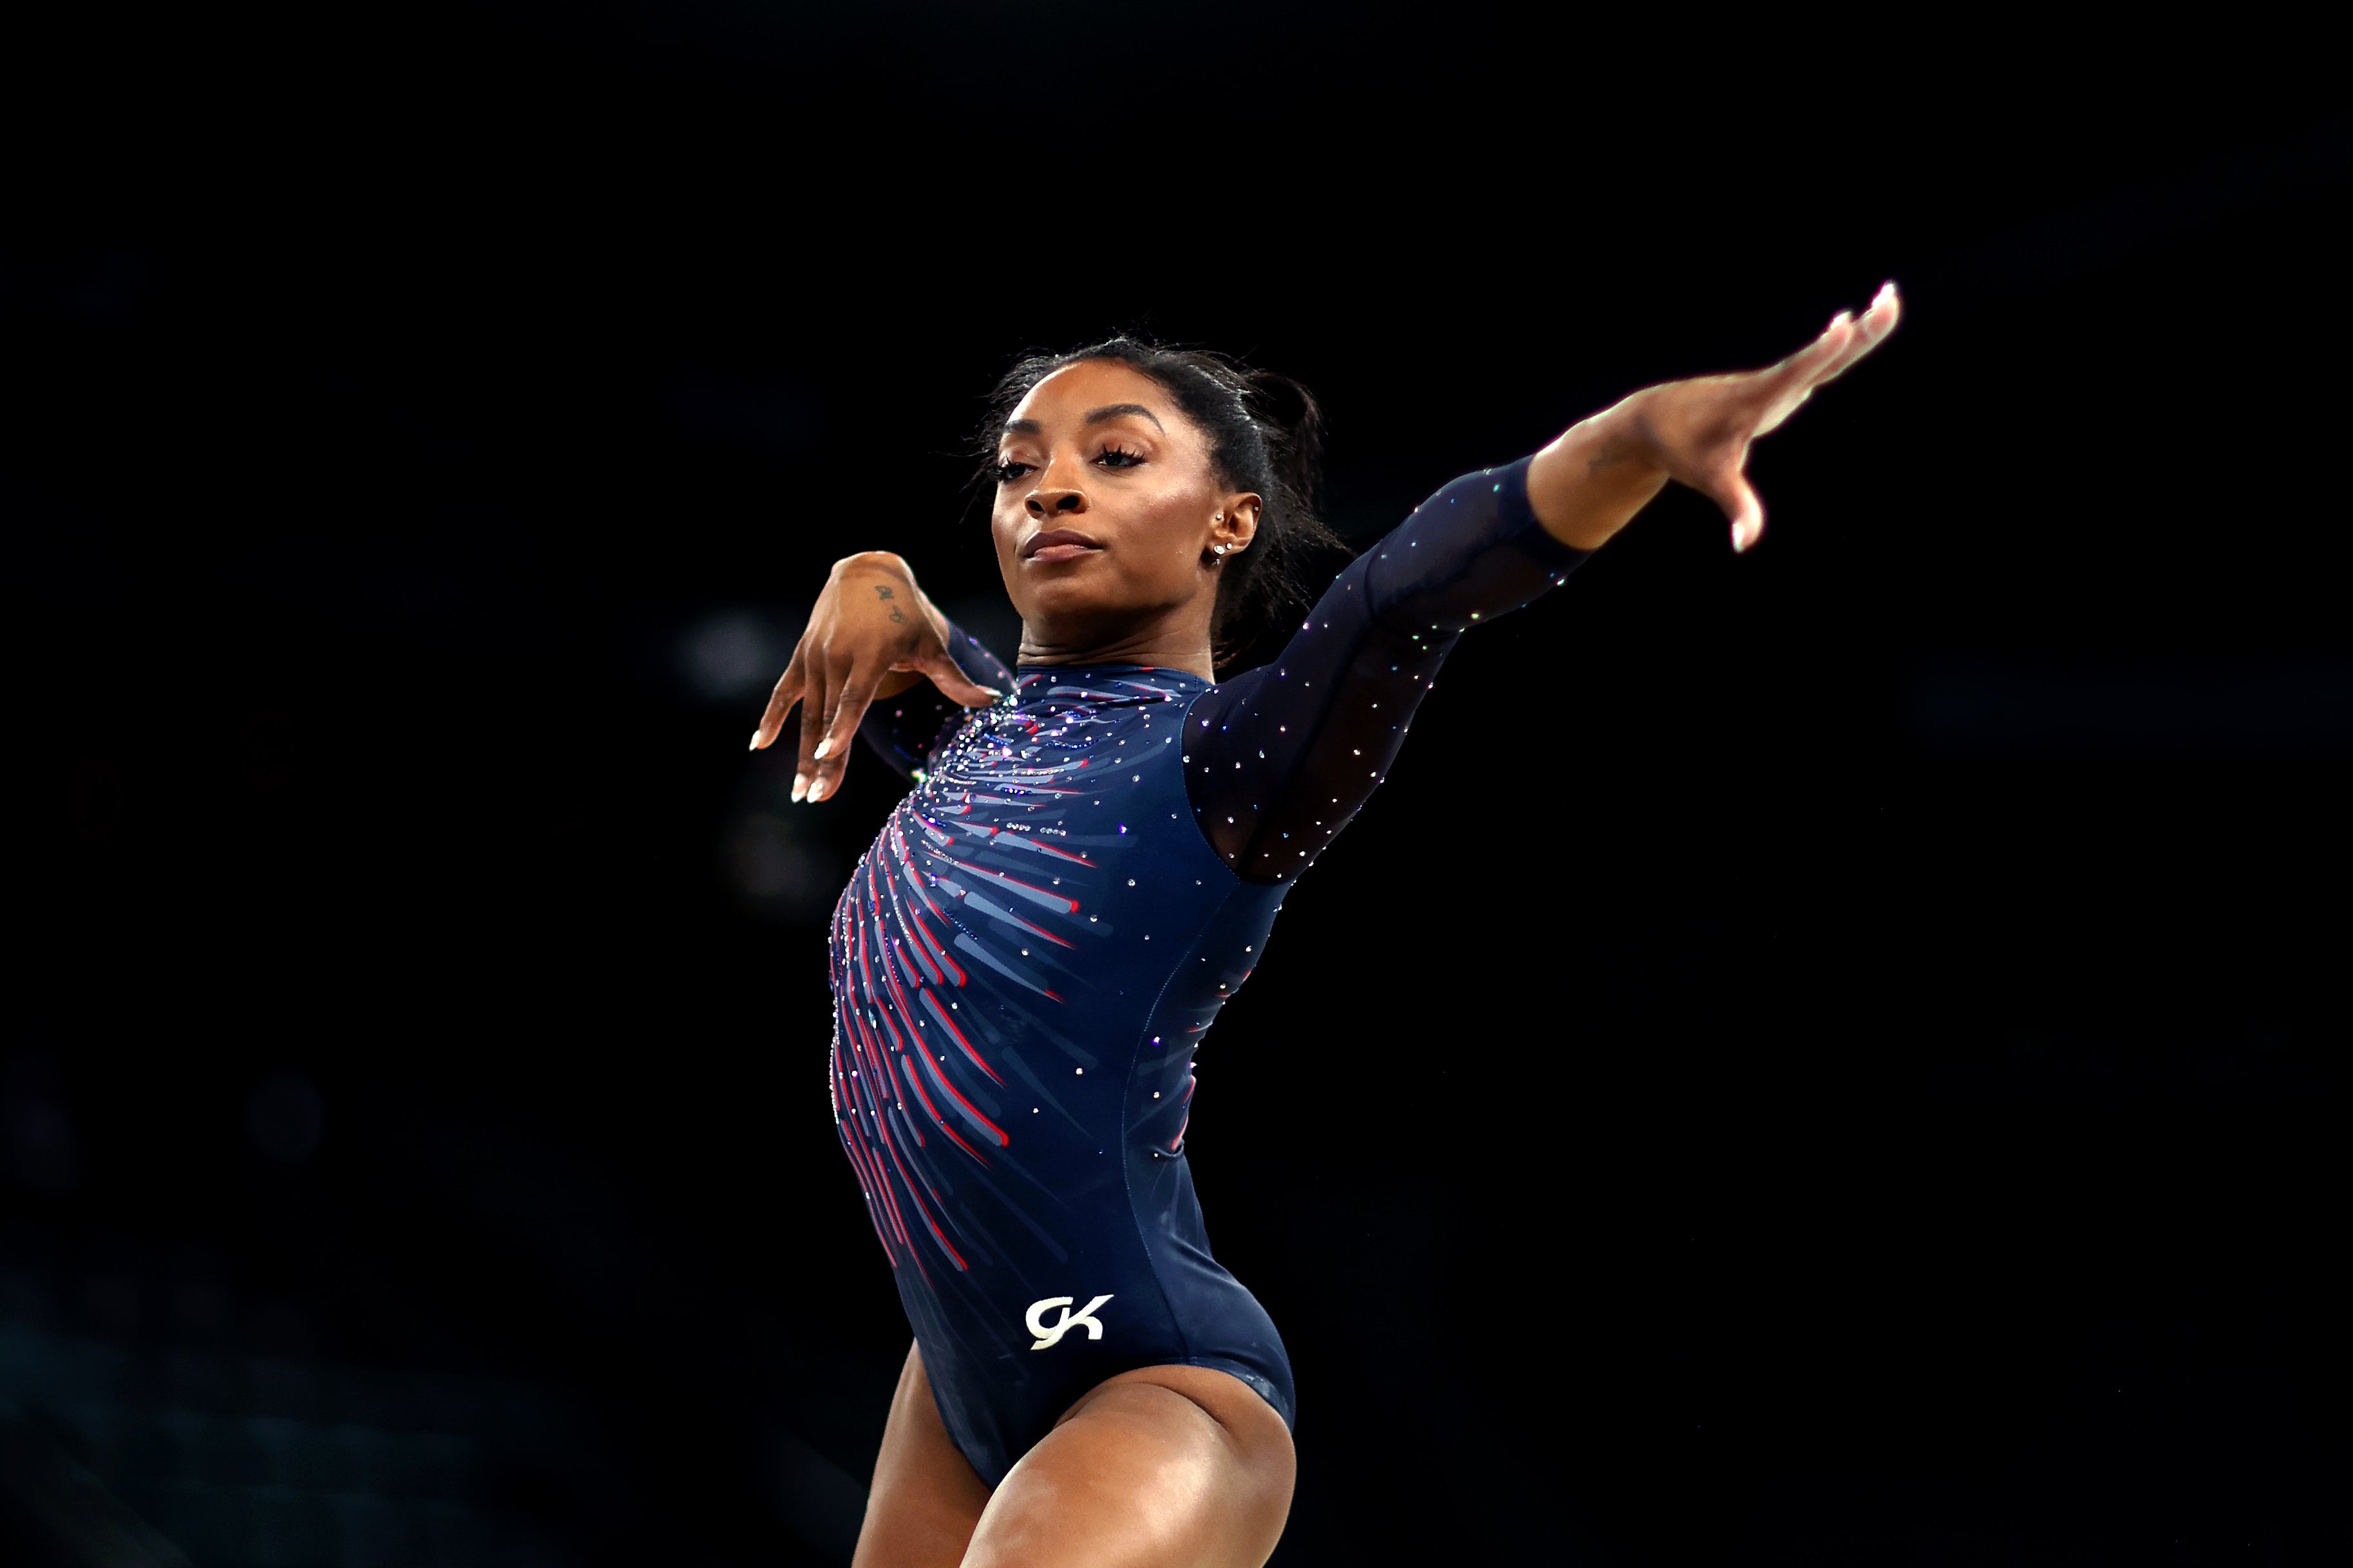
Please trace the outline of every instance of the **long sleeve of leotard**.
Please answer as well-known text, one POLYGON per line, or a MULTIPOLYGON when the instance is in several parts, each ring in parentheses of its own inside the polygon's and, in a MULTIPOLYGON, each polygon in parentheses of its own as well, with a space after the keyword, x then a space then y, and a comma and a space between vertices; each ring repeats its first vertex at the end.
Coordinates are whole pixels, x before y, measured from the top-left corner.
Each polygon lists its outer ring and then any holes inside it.
MULTIPOLYGON (((971 710, 944 697, 927 679, 892 697, 873 701, 860 723, 860 734, 903 778, 927 767, 929 757, 951 724, 971 710)), ((951 625, 947 640, 949 656, 968 679, 1002 692, 1012 690, 1016 679, 998 658, 960 628, 951 625)))
POLYGON ((1253 881, 1286 881, 1306 868, 1361 806, 1386 773, 1433 677, 1464 629, 1525 605, 1557 584, 1588 555, 1547 535, 1533 515, 1526 494, 1527 458, 1509 466, 1464 476, 1441 489, 1339 574, 1278 658, 1204 693, 1188 714, 1185 752, 1187 795, 1208 840, 1237 872, 1253 881))

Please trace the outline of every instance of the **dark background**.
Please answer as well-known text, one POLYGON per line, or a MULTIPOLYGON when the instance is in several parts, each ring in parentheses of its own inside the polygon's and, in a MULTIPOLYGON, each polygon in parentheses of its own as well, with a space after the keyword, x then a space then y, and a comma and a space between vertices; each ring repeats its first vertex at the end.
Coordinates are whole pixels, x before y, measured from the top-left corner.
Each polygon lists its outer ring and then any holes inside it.
POLYGON ((866 546, 908 553, 935 597, 1009 653, 964 446, 984 387, 1014 354, 1136 326, 1293 373, 1328 404, 1332 518, 1360 546, 1455 472, 1514 457, 1643 382, 1770 360, 1894 276, 1910 301, 1899 336, 1757 454, 1774 526, 1748 558, 1681 492, 1543 605, 1465 641, 1389 784, 1293 899, 1277 954, 1218 1032, 1191 1139, 1214 1238, 1284 1329, 1301 1385, 1299 1496, 1277 1563, 2304 1563, 2347 1560, 2344 963, 2353 710, 2344 463, 2346 122, 2320 40, 2242 10, 2168 37, 1918 13, 1878 34, 1684 16, 1531 24, 1483 7, 510 4, 166 17, 105 6, 10 26, 0 266, 0 501, 8 560, 11 974, 0 1095, 0 1520, 26 1560, 238 1563, 844 1563, 907 1329, 827 1121, 822 914, 895 787, 870 759, 835 803, 788 806, 789 768, 742 747, 829 560, 866 546))

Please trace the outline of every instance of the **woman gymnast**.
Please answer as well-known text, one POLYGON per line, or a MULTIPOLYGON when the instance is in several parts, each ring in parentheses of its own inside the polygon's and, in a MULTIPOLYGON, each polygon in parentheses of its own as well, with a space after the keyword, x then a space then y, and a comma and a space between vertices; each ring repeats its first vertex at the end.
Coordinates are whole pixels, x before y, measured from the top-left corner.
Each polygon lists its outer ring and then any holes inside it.
POLYGON ((913 783, 855 869, 830 927, 834 1119, 915 1335, 889 1415, 855 1562, 859 1568, 1262 1564, 1280 1538, 1294 1485, 1293 1376, 1277 1330, 1251 1294, 1211 1258, 1185 1152, 1194 1056, 1212 1020, 1255 968, 1285 892, 1377 786, 1439 666, 1465 629, 1535 600, 1629 522, 1672 479, 1703 491, 1727 514, 1735 551, 1757 542, 1765 511, 1743 473, 1748 447, 1887 336, 1900 311, 1892 284, 1857 318, 1841 312, 1814 342, 1769 369, 1653 385, 1579 423, 1530 458, 1453 480, 1338 575, 1271 663, 1219 679, 1219 659, 1298 606, 1295 562, 1333 539, 1311 512, 1318 416, 1303 388, 1213 356, 1124 339, 1017 364, 997 385, 985 426, 997 563, 1024 629, 1010 672, 934 608, 902 557, 872 551, 838 561, 750 743, 766 748, 801 708, 796 801, 833 795, 858 731, 913 783))

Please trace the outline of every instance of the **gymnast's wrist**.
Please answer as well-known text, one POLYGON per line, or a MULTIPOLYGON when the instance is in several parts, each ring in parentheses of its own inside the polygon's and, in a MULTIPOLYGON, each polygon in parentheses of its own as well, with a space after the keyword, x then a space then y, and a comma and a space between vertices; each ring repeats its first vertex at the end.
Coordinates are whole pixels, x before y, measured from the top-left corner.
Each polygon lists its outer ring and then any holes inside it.
POLYGON ((877 571, 913 585, 913 578, 912 569, 903 558, 892 552, 877 550, 860 552, 837 559, 831 569, 831 575, 838 579, 858 570, 877 571))
POLYGON ((1663 487, 1670 474, 1658 457, 1658 446, 1643 403, 1646 394, 1638 394, 1576 425, 1535 455, 1528 468, 1528 501, 1539 523, 1557 541, 1581 550, 1593 551, 1625 526, 1663 487))

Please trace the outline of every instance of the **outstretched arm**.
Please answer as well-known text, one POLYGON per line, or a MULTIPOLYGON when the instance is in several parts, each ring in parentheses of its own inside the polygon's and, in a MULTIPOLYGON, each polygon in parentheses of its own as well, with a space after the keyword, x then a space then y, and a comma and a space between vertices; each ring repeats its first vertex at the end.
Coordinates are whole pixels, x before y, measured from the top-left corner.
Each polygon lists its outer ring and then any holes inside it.
MULTIPOLYGON (((950 624, 923 594, 904 560, 887 552, 868 552, 837 561, 750 743, 751 750, 763 750, 777 739, 793 707, 801 707, 800 754, 791 799, 822 801, 839 786, 851 742, 872 701, 902 695, 926 677, 945 699, 967 708, 990 703, 999 694, 973 679, 967 668, 1010 682, 1001 665, 950 624)), ((938 731, 944 706, 932 715, 929 732, 918 737, 905 713, 886 716, 891 721, 876 743, 904 772, 938 731)))
MULTIPOLYGON (((1859 321, 1841 313, 1814 344, 1763 371, 1667 384, 1642 391, 1577 426, 1529 459, 1456 479, 1340 574, 1276 660, 1224 684, 1194 705, 1184 756, 1189 798, 1204 833, 1226 863, 1251 880, 1287 880, 1309 865, 1381 782, 1438 668, 1463 630, 1537 598, 1634 517, 1672 479, 1707 492, 1728 514, 1735 549, 1746 549, 1762 531, 1763 510, 1743 472, 1748 447, 1892 331, 1899 307, 1890 285, 1859 321)), ((1473 774, 1463 784, 1474 795, 1487 782, 1473 774)))
POLYGON ((1894 331, 1902 307, 1893 282, 1883 285, 1860 319, 1841 311, 1814 342, 1776 364, 1758 371, 1672 382, 1648 388, 1577 424, 1535 455, 1527 476, 1530 504, 1546 531, 1566 544, 1589 552, 1622 528, 1672 479, 1705 493, 1726 512, 1735 551, 1754 545, 1764 527, 1765 509, 1744 474, 1749 444, 1778 426, 1819 388, 1841 374, 1894 331))

